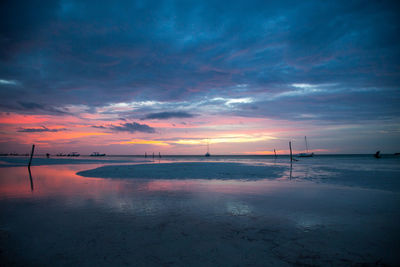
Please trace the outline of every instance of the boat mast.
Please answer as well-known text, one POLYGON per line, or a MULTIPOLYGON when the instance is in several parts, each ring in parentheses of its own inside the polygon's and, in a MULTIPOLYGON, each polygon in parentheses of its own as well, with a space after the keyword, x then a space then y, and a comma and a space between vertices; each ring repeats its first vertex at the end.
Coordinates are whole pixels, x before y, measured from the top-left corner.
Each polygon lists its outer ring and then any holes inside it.
POLYGON ((305 137, 306 151, 306 153, 309 153, 308 149, 308 145, 307 140, 305 135, 305 137))
POLYGON ((209 155, 209 139, 207 139, 207 152, 209 155))

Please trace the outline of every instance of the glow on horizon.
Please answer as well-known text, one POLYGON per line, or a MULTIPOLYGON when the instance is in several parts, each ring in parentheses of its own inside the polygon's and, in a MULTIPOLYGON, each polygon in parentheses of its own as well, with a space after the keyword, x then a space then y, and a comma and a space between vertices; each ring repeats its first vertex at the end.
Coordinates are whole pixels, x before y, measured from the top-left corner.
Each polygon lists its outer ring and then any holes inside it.
MULTIPOLYGON (((275 152, 272 150, 260 151, 250 151, 242 152, 243 154, 250 155, 275 155, 275 153, 276 151, 276 154, 277 156, 282 155, 288 155, 290 154, 290 150, 288 149, 278 149, 280 150, 275 150, 275 152)), ((327 149, 312 149, 312 152, 315 153, 333 153, 337 152, 335 150, 327 149)), ((293 155, 294 155, 305 152, 303 151, 305 150, 294 149, 292 151, 293 155)))
MULTIPOLYGON (((157 134, 139 133, 110 132, 110 130, 99 128, 95 131, 90 122, 94 121, 99 126, 117 125, 125 121, 120 120, 114 121, 102 121, 96 116, 89 119, 85 116, 47 116, 4 114, 0 117, 8 130, 0 135, 4 139, 8 139, 12 142, 28 145, 35 142, 39 147, 58 151, 65 151, 68 147, 62 148, 73 141, 75 145, 68 145, 69 149, 78 150, 83 147, 93 147, 85 150, 96 150, 99 145, 104 147, 116 145, 120 147, 142 145, 146 146, 139 150, 139 154, 154 147, 164 147, 172 151, 185 151, 190 154, 202 153, 199 147, 204 147, 207 142, 213 145, 213 153, 218 153, 218 144, 228 144, 261 143, 277 139, 276 133, 285 130, 270 126, 272 121, 258 118, 251 118, 244 122, 239 118, 219 116, 190 118, 191 123, 174 126, 170 122, 162 121, 143 122, 157 129, 157 134), (38 132, 12 132, 20 129, 38 130, 38 132), (266 132, 264 127, 260 126, 267 123, 270 129, 266 132), (208 123, 196 123, 204 120, 208 123), (182 150, 183 146, 190 150, 182 150), (19 118, 19 123, 14 119, 19 118), (178 150, 175 146, 179 146, 178 150)), ((117 147, 104 152, 119 154, 117 147)), ((164 148, 163 153, 169 153, 164 148)))
MULTIPOLYGON (((212 146, 210 151, 214 154, 271 154, 274 148, 280 151, 286 151, 288 140, 298 140, 294 145, 294 151, 301 152, 304 146, 304 135, 308 136, 313 151, 323 153, 337 153, 342 151, 335 145, 326 145, 327 140, 338 137, 336 133, 347 131, 368 131, 368 128, 353 124, 329 125, 323 128, 302 121, 288 123, 287 121, 268 118, 247 118, 224 115, 211 115, 207 114, 185 119, 183 124, 182 119, 158 120, 144 120, 139 122, 154 127, 156 133, 134 132, 116 132, 106 127, 122 125, 127 120, 105 118, 102 114, 92 114, 89 119, 85 114, 78 113, 64 116, 54 115, 25 115, 10 113, 0 114, 0 123, 1 127, 0 138, 5 141, 0 152, 5 153, 14 151, 24 153, 28 150, 30 144, 34 143, 44 152, 56 153, 68 151, 78 151, 84 154, 89 154, 94 151, 100 151, 109 154, 135 154, 143 154, 152 150, 160 151, 164 154, 203 154, 208 141, 212 146), (17 132, 22 129, 34 129, 36 128, 43 132, 17 132), (19 144, 20 149, 6 148, 14 144, 19 144), (323 137, 322 147, 318 136, 332 136, 327 139, 323 137), (48 131, 42 131, 43 129, 60 130, 56 132, 48 131), (106 128, 93 128, 93 126, 105 126, 106 128)), ((299 114, 298 116, 307 119, 314 118, 313 114, 299 114)))
POLYGON ((264 135, 257 136, 241 134, 230 134, 232 135, 221 136, 217 136, 212 138, 204 139, 187 139, 175 141, 172 141, 173 143, 191 145, 207 144, 208 141, 210 144, 227 143, 240 143, 257 142, 261 141, 277 139, 276 137, 275 137, 264 135))
POLYGON ((153 140, 137 139, 133 139, 129 141, 123 141, 115 143, 118 144, 146 144, 160 146, 169 146, 170 144, 164 141, 153 140))

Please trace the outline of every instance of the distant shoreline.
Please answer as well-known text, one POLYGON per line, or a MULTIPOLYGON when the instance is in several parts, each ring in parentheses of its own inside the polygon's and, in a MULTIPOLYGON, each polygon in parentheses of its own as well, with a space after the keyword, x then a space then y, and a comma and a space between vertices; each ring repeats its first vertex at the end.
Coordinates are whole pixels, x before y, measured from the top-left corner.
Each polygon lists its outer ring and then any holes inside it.
MULTIPOLYGON (((266 155, 252 154, 212 154, 211 157, 275 157, 275 155, 269 155, 271 154, 266 155)), ((350 154, 314 154, 314 157, 339 156, 370 156, 375 154, 375 151, 370 153, 350 154)), ((164 154, 166 155, 161 154, 161 157, 204 157, 204 154, 191 155, 191 154, 185 155, 187 154, 176 154, 178 155, 170 154, 164 154)), ((124 154, 120 155, 116 154, 108 154, 101 157, 146 157, 141 154, 124 154)), ((0 153, 0 158, 5 157, 29 157, 29 155, 23 155, 25 154, 17 155, 4 155, 7 153, 0 153)), ((77 158, 77 157, 59 156, 54 155, 56 154, 50 154, 50 158, 77 158)), ((395 153, 383 153, 380 155, 387 156, 396 156, 395 153)), ((88 154, 86 155, 82 154, 78 157, 85 157, 98 158, 100 157, 93 157, 88 154)), ((289 154, 277 154, 277 157, 289 157, 289 154)), ((35 154, 34 157, 46 157, 46 154, 35 154)), ((152 155, 147 155, 147 158, 152 158, 152 155)), ((300 153, 295 153, 292 155, 296 156, 300 153)), ((153 156, 158 158, 158 154, 153 156)))

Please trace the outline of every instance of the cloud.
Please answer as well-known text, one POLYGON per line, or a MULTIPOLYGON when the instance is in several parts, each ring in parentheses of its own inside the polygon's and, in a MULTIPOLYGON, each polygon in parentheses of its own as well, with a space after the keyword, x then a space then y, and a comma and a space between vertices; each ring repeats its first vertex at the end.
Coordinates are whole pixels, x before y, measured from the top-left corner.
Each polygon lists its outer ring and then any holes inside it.
POLYGON ((22 128, 17 131, 18 132, 30 132, 28 133, 37 132, 54 132, 65 131, 68 129, 64 128, 50 129, 44 126, 40 126, 43 128, 22 128))
POLYGON ((11 109, 29 112, 30 113, 42 113, 56 115, 63 115, 70 114, 67 109, 68 108, 59 108, 49 105, 31 102, 18 101, 18 106, 11 106, 11 109))
POLYGON ((119 125, 99 126, 92 126, 93 128, 104 129, 108 129, 113 131, 122 132, 128 132, 132 133, 137 132, 151 133, 155 133, 155 129, 145 124, 135 123, 137 122, 133 122, 131 123, 123 123, 119 125))
POLYGON ((107 127, 100 125, 101 126, 94 125, 90 127, 93 127, 91 128, 104 129, 109 129, 107 127))
POLYGON ((133 122, 131 123, 124 123, 119 125, 121 126, 116 126, 112 125, 110 128, 111 129, 114 131, 124 131, 132 133, 136 132, 155 133, 155 129, 145 124, 135 123, 137 122, 133 122))
POLYGON ((191 118, 195 116, 195 115, 190 113, 181 111, 176 111, 178 112, 165 112, 151 113, 146 115, 143 119, 158 119, 163 120, 161 119, 179 118, 191 118))
POLYGON ((11 85, 13 86, 18 85, 18 82, 14 80, 10 80, 0 79, 0 85, 11 85))
POLYGON ((251 97, 241 98, 228 98, 220 97, 216 97, 211 100, 213 101, 219 102, 223 102, 228 106, 232 106, 238 104, 246 104, 254 102, 254 101, 251 97))
POLYGON ((151 119, 190 118, 158 110, 196 110, 199 114, 208 113, 223 115, 229 112, 241 116, 259 116, 279 118, 295 118, 296 114, 310 114, 323 111, 326 120, 337 117, 336 113, 351 110, 357 112, 357 118, 384 118, 395 119, 398 114, 398 90, 393 93, 389 88, 398 88, 400 77, 398 70, 400 36, 398 32, 398 3, 389 1, 372 1, 365 3, 358 1, 250 1, 173 1, 168 4, 150 1, 121 1, 118 5, 108 0, 95 5, 77 1, 47 1, 41 7, 29 2, 22 5, 17 1, 1 1, 0 46, 0 100, 0 111, 17 111, 21 113, 63 115, 75 111, 62 108, 72 105, 87 105, 90 113, 96 113, 97 107, 107 107, 107 111, 124 118, 147 118, 151 119), (350 93, 333 91, 329 88, 316 88, 311 85, 339 83, 349 90, 377 87, 388 105, 379 105, 370 100, 368 91, 355 97, 350 93), (272 102, 257 98, 260 92, 275 96, 272 102), (205 99, 218 99, 213 103, 198 104, 205 99), (338 102, 338 97, 348 99, 346 103, 338 102), (313 101, 302 102, 307 97, 313 101), (118 105, 118 103, 133 103, 128 105, 118 105), (194 105, 199 109, 187 109, 194 105), (19 86, 10 86, 17 81, 19 86))

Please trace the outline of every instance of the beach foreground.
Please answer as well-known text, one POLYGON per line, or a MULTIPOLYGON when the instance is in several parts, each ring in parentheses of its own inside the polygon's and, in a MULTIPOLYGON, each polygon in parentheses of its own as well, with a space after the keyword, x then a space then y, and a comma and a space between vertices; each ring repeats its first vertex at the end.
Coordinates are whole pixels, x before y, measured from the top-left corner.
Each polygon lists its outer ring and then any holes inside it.
POLYGON ((43 266, 58 265, 132 265, 136 266, 163 265, 190 266, 219 265, 227 266, 238 265, 273 266, 310 265, 322 266, 377 265, 399 266, 399 213, 400 193, 398 184, 399 166, 397 159, 384 162, 361 158, 345 159, 341 158, 304 160, 291 167, 285 159, 219 159, 212 162, 188 162, 180 158, 161 162, 135 163, 102 167, 107 163, 45 165, 31 167, 31 177, 26 167, 1 167, 0 172, 0 260, 7 265, 43 266), (180 167, 188 170, 179 172, 180 167))

